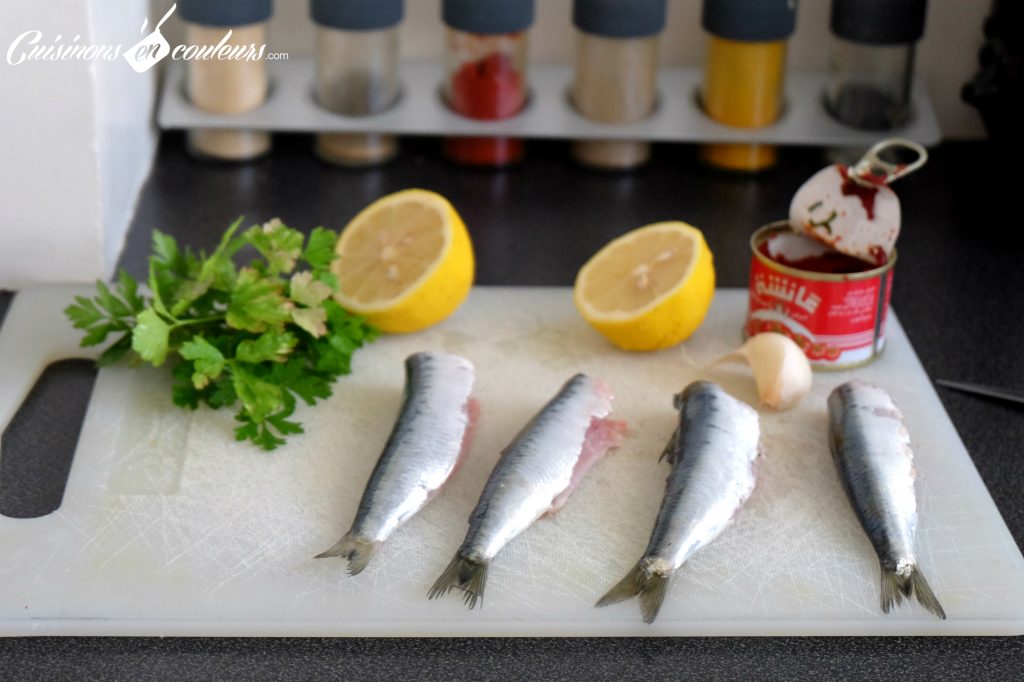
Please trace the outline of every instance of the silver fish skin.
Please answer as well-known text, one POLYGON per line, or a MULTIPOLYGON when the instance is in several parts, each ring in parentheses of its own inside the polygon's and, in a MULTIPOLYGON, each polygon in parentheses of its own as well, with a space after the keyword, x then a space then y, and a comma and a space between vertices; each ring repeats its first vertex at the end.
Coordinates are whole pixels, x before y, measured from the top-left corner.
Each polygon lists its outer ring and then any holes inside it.
POLYGON ((713 383, 699 380, 687 386, 683 392, 674 396, 674 404, 680 413, 680 421, 661 456, 672 464, 663 499, 649 543, 643 555, 628 574, 596 603, 599 608, 637 596, 644 622, 652 624, 659 612, 672 576, 690 557, 716 539, 731 522, 737 512, 753 491, 756 482, 755 461, 760 452, 760 430, 757 412, 713 383))
POLYGON ((468 448, 477 409, 471 394, 474 382, 474 367, 469 360, 456 355, 420 352, 410 356, 405 360, 406 378, 404 396, 397 420, 366 486, 352 526, 339 542, 315 558, 343 557, 347 560, 349 573, 354 576, 363 570, 378 547, 397 529, 427 504, 449 478, 468 448))
POLYGON ((917 564, 914 548, 917 514, 914 480, 916 474, 909 435, 903 423, 901 414, 888 392, 876 386, 855 380, 843 384, 833 390, 828 399, 830 448, 849 500, 879 559, 881 571, 881 609, 887 614, 892 607, 913 596, 931 613, 945 619, 945 613, 917 564))
POLYGON ((488 565, 504 546, 546 513, 561 506, 585 472, 606 450, 619 444, 626 424, 605 419, 612 411, 612 392, 602 381, 578 373, 540 410, 504 450, 489 478, 470 518, 468 533, 452 561, 427 595, 432 600, 456 588, 464 591, 464 602, 472 609, 483 596, 488 565))

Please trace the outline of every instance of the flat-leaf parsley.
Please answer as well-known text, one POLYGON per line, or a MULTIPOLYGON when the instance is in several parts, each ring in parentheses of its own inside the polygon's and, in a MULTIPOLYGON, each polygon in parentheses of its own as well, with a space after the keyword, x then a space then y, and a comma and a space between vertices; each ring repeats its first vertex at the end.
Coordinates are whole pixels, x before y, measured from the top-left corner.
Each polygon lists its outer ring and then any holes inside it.
POLYGON ((331 298, 339 283, 330 271, 337 235, 318 226, 307 238, 276 219, 236 235, 242 218, 229 227, 215 251, 210 256, 180 248, 173 237, 154 230, 148 277, 149 296, 141 292, 138 283, 123 270, 112 288, 98 281, 96 297, 79 296, 64 312, 76 328, 85 331, 81 346, 101 345, 112 335, 120 335, 100 356, 99 364, 108 365, 131 353, 155 367, 169 360, 175 380, 171 397, 176 405, 194 409, 203 403, 215 409, 240 404, 236 436, 270 450, 284 443, 284 437, 304 431, 292 418, 298 399, 310 405, 331 395, 333 380, 351 370, 351 354, 378 335, 364 320, 345 311, 331 298), (237 268, 233 256, 246 247, 259 254, 244 267, 237 268))

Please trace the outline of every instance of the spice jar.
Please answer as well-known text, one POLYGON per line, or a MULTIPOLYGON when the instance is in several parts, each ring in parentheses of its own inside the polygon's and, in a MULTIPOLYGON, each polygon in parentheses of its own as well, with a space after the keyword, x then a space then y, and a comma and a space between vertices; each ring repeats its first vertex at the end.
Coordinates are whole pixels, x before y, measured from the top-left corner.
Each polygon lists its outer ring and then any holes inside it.
MULTIPOLYGON (((796 0, 704 0, 702 25, 709 33, 709 48, 703 85, 700 95, 704 111, 711 118, 726 125, 742 128, 760 128, 774 123, 782 113, 787 42, 795 27, 796 0)), ((713 166, 735 171, 754 172, 773 167, 776 161, 776 150, 774 146, 760 144, 707 144, 700 149, 700 159, 713 166)))
MULTIPOLYGON (((578 30, 575 75, 571 90, 572 103, 582 116, 600 123, 615 124, 636 122, 648 117, 655 108, 657 100, 657 78, 658 38, 665 25, 666 0, 637 0, 628 4, 617 0, 574 0, 573 21, 578 30)), ((579 162, 592 167, 621 170, 638 166, 649 160, 650 143, 630 140, 582 140, 572 143, 572 154, 579 162)))
MULTIPOLYGON (((311 0, 311 14, 316 26, 316 98, 320 105, 330 111, 347 116, 368 116, 385 111, 395 104, 400 95, 398 26, 403 18, 404 0, 311 0)), ((377 133, 320 133, 316 139, 316 152, 323 160, 345 166, 368 166, 382 163, 394 157, 398 149, 397 139, 392 135, 377 133)))
MULTIPOLYGON (((202 111, 229 116, 245 113, 258 108, 266 101, 269 85, 265 66, 266 24, 272 13, 272 0, 241 0, 229 2, 211 2, 207 0, 179 0, 178 5, 185 24, 186 42, 189 48, 196 47, 196 58, 187 60, 186 91, 189 101, 202 111)), ((271 142, 269 133, 261 131, 223 129, 192 129, 187 136, 190 152, 201 157, 233 161, 250 160, 269 151, 271 142)))
MULTIPOLYGON (((443 95, 449 107, 455 112, 468 118, 480 120, 501 120, 515 116, 525 106, 528 95, 527 72, 527 32, 533 21, 533 0, 444 0, 442 7, 443 20, 447 27, 446 50, 446 76, 443 86, 443 95)), ((502 166, 519 160, 523 154, 523 140, 516 138, 467 136, 448 138, 443 146, 446 156, 459 163, 486 166, 502 166)))
POLYGON ((825 96, 826 108, 834 118, 852 127, 867 130, 886 130, 902 125, 910 118, 910 100, 915 44, 923 34, 927 0, 832 0, 831 29, 836 38, 831 57, 825 96))

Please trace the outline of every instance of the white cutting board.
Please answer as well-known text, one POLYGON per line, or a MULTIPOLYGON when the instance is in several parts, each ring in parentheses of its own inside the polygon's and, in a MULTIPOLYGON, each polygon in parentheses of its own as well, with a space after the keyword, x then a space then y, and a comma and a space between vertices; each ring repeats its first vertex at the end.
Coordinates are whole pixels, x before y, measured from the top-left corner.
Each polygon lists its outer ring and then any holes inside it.
MULTIPOLYGON (((170 405, 167 373, 117 367, 99 372, 61 509, 46 517, 25 521, 0 517, 0 635, 52 634, 185 635, 635 635, 1024 634, 1024 561, 894 316, 889 321, 889 348, 875 364, 855 372, 816 373, 814 390, 794 411, 761 414, 766 450, 756 490, 732 527, 679 571, 657 623, 644 626, 634 602, 595 610, 594 601, 625 573, 645 548, 669 468, 656 459, 677 421, 670 396, 696 377, 715 379, 740 398, 754 401, 752 383, 741 368, 701 369, 738 343, 747 299, 743 290, 719 290, 705 325, 684 346, 654 354, 626 354, 612 349, 577 316, 568 289, 477 288, 454 317, 426 333, 382 339, 356 354, 353 374, 338 381, 333 399, 299 414, 308 431, 271 455, 233 440, 231 411, 184 412, 170 405), (616 391, 615 416, 630 422, 625 444, 597 465, 559 514, 536 524, 502 551, 491 568, 484 607, 470 613, 455 595, 431 603, 424 596, 465 535, 467 517, 500 450, 567 377, 579 370, 601 376, 616 391), (468 460, 434 502, 393 536, 362 575, 348 579, 341 560, 313 560, 346 530, 400 403, 405 356, 428 348, 463 354, 476 364, 482 420, 468 460), (878 609, 878 563, 843 494, 826 443, 825 395, 852 375, 887 386, 905 414, 918 459, 919 561, 950 618, 942 623, 915 604, 885 616, 878 609)), ((59 314, 74 289, 32 289, 16 296, 0 334, 0 424, 5 424, 41 362, 73 353, 76 337, 59 314)))

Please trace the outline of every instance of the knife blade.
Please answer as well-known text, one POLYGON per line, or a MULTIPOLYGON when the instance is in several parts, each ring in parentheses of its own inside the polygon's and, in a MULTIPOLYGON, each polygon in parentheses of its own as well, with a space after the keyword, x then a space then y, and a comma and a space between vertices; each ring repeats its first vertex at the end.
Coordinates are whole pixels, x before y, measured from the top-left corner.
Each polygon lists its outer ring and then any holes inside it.
POLYGON ((952 389, 971 394, 984 396, 1024 405, 1024 395, 1019 395, 1004 389, 979 384, 955 381, 943 379, 936 379, 935 384, 952 389))

